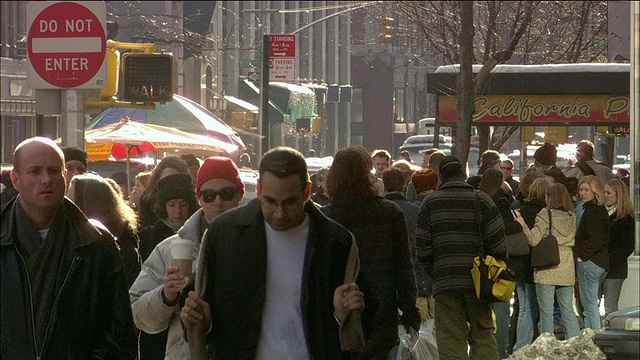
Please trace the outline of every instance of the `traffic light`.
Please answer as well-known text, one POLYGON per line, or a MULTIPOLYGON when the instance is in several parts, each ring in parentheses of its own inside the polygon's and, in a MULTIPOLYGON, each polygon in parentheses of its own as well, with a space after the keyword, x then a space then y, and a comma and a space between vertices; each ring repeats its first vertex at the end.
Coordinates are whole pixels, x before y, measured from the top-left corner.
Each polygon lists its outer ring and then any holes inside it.
POLYGON ((174 67, 173 56, 169 54, 127 53, 122 57, 123 67, 123 91, 122 98, 125 101, 138 102, 167 102, 173 100, 174 84, 174 67))
POLYGON ((340 87, 339 98, 339 102, 352 102, 352 86, 350 85, 341 85, 340 87))
POLYGON ((107 85, 101 89, 101 96, 104 98, 110 98, 116 95, 118 91, 119 76, 120 60, 120 52, 114 47, 109 46, 107 50, 107 69, 108 67, 107 85))
POLYGON ((395 19, 388 17, 383 17, 379 20, 380 24, 379 43, 387 45, 392 42, 395 29, 394 25, 395 19))
POLYGON ((329 102, 338 102, 339 100, 339 86, 336 84, 332 84, 327 86, 327 96, 326 101, 329 102))

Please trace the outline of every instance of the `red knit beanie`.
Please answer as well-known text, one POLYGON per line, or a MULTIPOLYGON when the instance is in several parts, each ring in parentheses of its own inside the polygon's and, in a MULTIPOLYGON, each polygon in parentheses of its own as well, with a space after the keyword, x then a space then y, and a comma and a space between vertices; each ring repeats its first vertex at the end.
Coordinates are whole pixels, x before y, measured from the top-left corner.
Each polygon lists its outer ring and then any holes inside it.
POLYGON ((431 190, 436 190, 438 183, 438 177, 437 172, 430 168, 423 170, 417 171, 413 174, 411 180, 415 190, 418 194, 424 191, 431 190))
POLYGON ((198 197, 200 197, 200 186, 207 181, 213 179, 225 179, 230 181, 240 188, 243 195, 245 192, 245 187, 239 175, 239 171, 235 163, 229 158, 225 157, 213 156, 205 159, 197 174, 197 179, 196 192, 198 197))

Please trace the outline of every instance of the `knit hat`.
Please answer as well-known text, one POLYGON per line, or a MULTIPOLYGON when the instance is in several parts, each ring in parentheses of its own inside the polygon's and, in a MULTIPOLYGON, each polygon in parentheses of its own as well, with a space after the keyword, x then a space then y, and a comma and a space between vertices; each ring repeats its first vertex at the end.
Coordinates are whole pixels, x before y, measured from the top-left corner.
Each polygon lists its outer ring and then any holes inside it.
POLYGON ((200 186, 207 181, 213 179, 225 179, 230 181, 240 188, 243 195, 245 192, 245 186, 239 175, 239 171, 235 163, 230 158, 217 156, 213 156, 205 159, 197 174, 197 178, 196 193, 199 198, 200 194, 200 186))
POLYGON ((197 200, 195 196, 195 191, 190 174, 179 173, 164 177, 158 181, 158 204, 163 207, 167 201, 175 199, 183 199, 192 204, 197 203, 197 200))
POLYGON ((537 149, 534 154, 534 159, 540 163, 540 164, 549 166, 550 165, 554 165, 557 159, 557 152, 556 147, 549 143, 545 143, 545 144, 537 149))
POLYGON ((412 176, 411 180, 415 190, 419 194, 422 192, 429 190, 436 190, 438 185, 438 176, 435 170, 429 168, 424 170, 416 171, 412 176))
POLYGON ((63 152, 65 158, 65 162, 71 161, 72 160, 76 160, 82 162, 86 169, 87 166, 88 154, 84 151, 76 147, 72 146, 63 146, 61 148, 63 152))

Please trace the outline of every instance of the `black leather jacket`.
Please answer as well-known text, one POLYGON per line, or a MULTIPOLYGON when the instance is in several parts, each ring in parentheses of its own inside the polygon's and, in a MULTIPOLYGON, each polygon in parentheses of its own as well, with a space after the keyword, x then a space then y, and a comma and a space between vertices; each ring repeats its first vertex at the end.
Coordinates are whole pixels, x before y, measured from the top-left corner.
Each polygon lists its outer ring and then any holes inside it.
POLYGON ((65 211, 72 226, 68 231, 69 251, 65 251, 64 262, 69 262, 68 271, 60 271, 57 281, 59 289, 55 295, 42 352, 36 353, 32 298, 25 260, 19 251, 15 235, 14 216, 16 197, 1 212, 0 249, 0 275, 1 279, 0 298, 0 358, 17 360, 28 359, 135 359, 137 350, 135 331, 122 262, 117 245, 111 235, 92 226, 76 206, 66 198, 61 211, 65 211))

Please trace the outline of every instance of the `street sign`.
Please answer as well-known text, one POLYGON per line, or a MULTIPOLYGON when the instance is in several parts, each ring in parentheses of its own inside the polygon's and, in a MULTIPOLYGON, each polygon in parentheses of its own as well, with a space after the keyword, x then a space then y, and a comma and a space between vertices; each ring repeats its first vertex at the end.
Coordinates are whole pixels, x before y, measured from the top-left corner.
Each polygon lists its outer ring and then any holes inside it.
POLYGON ((283 34, 281 35, 270 35, 270 44, 269 75, 270 81, 289 82, 296 82, 296 44, 297 36, 294 34, 283 34))
POLYGON ((26 12, 28 32, 28 41, 27 48, 28 54, 27 81, 30 88, 35 89, 99 89, 105 86, 107 82, 106 41, 106 6, 104 2, 50 2, 30 1, 26 6, 26 12))
POLYGON ((271 39, 270 44, 270 58, 281 57, 296 57, 296 45, 297 35, 293 34, 283 34, 281 35, 270 35, 271 39))
POLYGON ((248 79, 254 82, 259 82, 260 78, 260 73, 257 71, 253 71, 255 72, 250 72, 247 76, 248 79))
POLYGON ((242 59, 240 60, 239 61, 239 67, 242 68, 257 68, 260 66, 259 61, 259 60, 246 59, 242 59))

